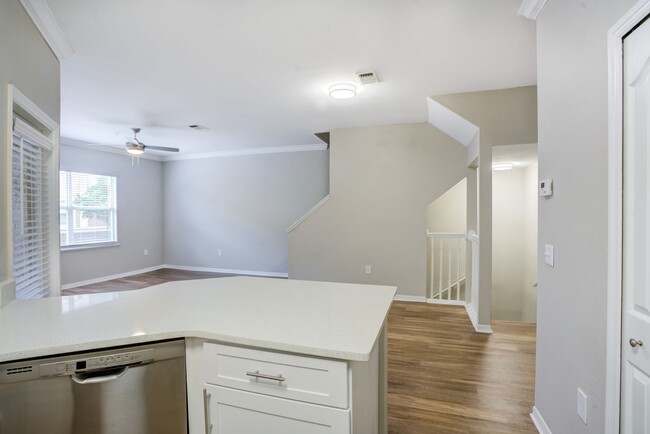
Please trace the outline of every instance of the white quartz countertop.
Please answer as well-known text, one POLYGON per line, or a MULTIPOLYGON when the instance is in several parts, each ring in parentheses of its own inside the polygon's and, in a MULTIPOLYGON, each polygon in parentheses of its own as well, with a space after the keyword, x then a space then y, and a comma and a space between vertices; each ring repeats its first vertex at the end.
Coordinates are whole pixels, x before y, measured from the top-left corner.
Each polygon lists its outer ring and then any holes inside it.
POLYGON ((396 291, 396 287, 247 277, 232 277, 171 282, 138 290, 16 301, 0 310, 0 362, 175 338, 193 337, 210 339, 228 343, 347 360, 366 361, 381 330, 396 291))

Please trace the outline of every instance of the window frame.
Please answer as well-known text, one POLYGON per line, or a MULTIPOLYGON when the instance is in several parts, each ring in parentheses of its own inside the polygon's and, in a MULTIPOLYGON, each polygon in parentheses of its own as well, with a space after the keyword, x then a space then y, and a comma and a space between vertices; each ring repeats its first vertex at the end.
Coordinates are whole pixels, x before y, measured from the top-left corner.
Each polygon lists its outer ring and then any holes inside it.
MULTIPOLYGON (((67 217, 66 222, 66 230, 68 243, 72 234, 74 234, 74 212, 79 211, 90 210, 109 211, 111 223, 110 230, 113 239, 109 241, 89 242, 61 245, 61 231, 62 221, 59 222, 59 229, 58 233, 59 241, 59 247, 61 252, 109 247, 119 246, 118 236, 117 201, 117 176, 97 173, 82 172, 60 169, 59 174, 60 181, 65 176, 66 180, 65 184, 66 190, 66 206, 62 207, 59 201, 59 208, 58 212, 60 217, 65 212, 67 217), (108 178, 111 184, 110 201, 113 205, 112 207, 94 207, 78 205, 73 205, 72 181, 72 174, 82 175, 99 176, 108 178)), ((60 196, 65 192, 60 191, 60 196)))
MULTIPOLYGON (((53 226, 57 224, 58 220, 59 207, 55 205, 59 197, 58 189, 59 125, 15 86, 7 84, 7 100, 8 108, 5 120, 8 127, 5 132, 5 142, 13 145, 13 130, 12 126, 16 115, 28 120, 51 144, 51 152, 46 157, 45 162, 47 169, 48 196, 49 205, 47 211, 50 230, 46 241, 49 258, 49 292, 46 296, 60 296, 60 264, 59 235, 53 226)), ((13 229, 13 205, 4 208, 1 212, 4 221, 2 233, 0 237, 0 256, 7 259, 6 267, 0 266, 0 309, 16 299, 16 282, 14 274, 13 229)), ((1 173, 1 183, 6 195, 10 195, 13 173, 13 163, 12 158, 6 158, 1 173)))

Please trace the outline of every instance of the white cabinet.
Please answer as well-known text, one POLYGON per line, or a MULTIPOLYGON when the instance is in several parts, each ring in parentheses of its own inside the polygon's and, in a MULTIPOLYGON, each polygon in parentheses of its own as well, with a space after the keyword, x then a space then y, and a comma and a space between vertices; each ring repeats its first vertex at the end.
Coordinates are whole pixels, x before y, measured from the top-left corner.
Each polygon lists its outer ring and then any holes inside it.
POLYGON ((350 411, 263 395, 207 384, 205 388, 207 431, 213 434, 350 434, 350 411))
POLYGON ((230 345, 198 339, 188 339, 186 343, 187 363, 189 425, 191 434, 377 434, 385 431, 382 427, 382 413, 379 386, 378 349, 374 349, 368 362, 337 360, 230 345))

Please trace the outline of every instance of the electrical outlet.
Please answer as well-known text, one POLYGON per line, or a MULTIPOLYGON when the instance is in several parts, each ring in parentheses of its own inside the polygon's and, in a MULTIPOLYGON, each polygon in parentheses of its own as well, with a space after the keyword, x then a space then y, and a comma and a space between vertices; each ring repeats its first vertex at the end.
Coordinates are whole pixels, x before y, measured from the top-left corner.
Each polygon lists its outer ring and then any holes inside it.
POLYGON ((587 424, 587 409, 588 399, 585 393, 579 388, 577 390, 577 415, 581 418, 585 425, 587 424))
POLYGON ((144 255, 147 256, 148 256, 149 252, 148 249, 144 249, 144 255))
POLYGON ((369 275, 372 274, 372 266, 370 265, 366 265, 365 268, 365 274, 369 275))
POLYGON ((220 249, 218 249, 218 256, 222 256, 222 250, 220 249))

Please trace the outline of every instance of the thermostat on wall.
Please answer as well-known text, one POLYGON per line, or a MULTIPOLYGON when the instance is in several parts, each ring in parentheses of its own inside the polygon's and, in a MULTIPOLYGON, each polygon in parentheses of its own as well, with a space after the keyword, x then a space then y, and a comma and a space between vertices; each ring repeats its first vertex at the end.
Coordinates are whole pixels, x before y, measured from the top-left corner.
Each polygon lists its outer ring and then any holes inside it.
POLYGON ((540 181, 539 188, 539 193, 540 197, 547 197, 552 196, 553 192, 553 180, 551 179, 545 179, 540 181))

